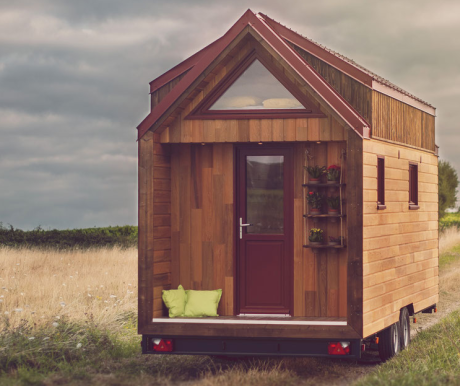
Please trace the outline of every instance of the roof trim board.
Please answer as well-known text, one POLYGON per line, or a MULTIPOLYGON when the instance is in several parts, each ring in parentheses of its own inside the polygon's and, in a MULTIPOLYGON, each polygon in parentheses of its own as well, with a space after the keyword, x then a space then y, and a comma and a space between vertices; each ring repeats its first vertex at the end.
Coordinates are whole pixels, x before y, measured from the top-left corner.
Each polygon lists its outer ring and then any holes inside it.
POLYGON ((379 92, 402 102, 420 110, 431 115, 436 116, 436 108, 425 104, 415 99, 408 95, 401 93, 394 89, 374 80, 372 87, 373 90, 379 92))
POLYGON ((138 126, 138 138, 142 137, 157 121, 161 119, 168 109, 222 52, 248 25, 280 55, 299 75, 306 83, 310 85, 341 118, 362 137, 369 137, 369 125, 337 92, 286 43, 261 17, 248 10, 230 29, 219 41, 219 44, 212 44, 203 52, 203 56, 174 88, 151 112, 138 126))

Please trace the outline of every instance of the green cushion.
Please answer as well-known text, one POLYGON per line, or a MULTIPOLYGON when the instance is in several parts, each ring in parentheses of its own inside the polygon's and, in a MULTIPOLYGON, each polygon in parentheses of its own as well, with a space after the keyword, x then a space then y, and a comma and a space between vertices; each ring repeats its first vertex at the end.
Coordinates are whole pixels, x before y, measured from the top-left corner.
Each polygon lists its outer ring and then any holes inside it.
POLYGON ((165 304, 169 311, 169 317, 173 318, 180 316, 184 316, 185 305, 186 301, 186 292, 180 284, 177 290, 162 290, 162 298, 165 304))
POLYGON ((218 305, 222 295, 222 289, 217 289, 219 290, 204 291, 188 290, 186 291, 187 297, 185 308, 185 312, 184 316, 189 317, 216 316, 218 316, 217 311, 218 305))

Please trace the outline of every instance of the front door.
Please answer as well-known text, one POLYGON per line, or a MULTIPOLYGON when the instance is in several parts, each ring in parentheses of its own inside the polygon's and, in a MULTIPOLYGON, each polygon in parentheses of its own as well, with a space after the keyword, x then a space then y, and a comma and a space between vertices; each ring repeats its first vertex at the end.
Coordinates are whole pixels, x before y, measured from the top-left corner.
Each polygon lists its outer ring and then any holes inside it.
POLYGON ((238 149, 237 156, 237 270, 238 305, 240 314, 290 314, 292 310, 292 286, 293 214, 293 182, 292 147, 268 147, 268 145, 257 145, 257 147, 243 147, 238 149))

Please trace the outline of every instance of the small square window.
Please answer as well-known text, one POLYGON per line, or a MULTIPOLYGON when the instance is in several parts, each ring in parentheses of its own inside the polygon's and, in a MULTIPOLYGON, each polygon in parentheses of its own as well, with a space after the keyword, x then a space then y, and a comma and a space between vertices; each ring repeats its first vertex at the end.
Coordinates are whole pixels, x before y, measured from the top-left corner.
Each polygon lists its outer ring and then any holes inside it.
POLYGON ((409 163, 409 209, 419 209, 418 192, 418 164, 409 163))
POLYGON ((386 209, 385 202, 385 161, 384 157, 378 157, 377 160, 377 209, 386 209))

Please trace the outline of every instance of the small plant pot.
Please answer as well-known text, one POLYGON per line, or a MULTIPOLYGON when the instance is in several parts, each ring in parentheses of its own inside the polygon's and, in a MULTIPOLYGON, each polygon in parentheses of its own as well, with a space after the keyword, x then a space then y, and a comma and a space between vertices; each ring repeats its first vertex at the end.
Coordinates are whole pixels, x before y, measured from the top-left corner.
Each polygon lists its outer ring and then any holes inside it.
POLYGON ((320 179, 318 178, 309 177, 309 184, 318 184, 320 183, 320 179))
POLYGON ((321 210, 317 208, 310 208, 310 214, 313 215, 317 215, 321 214, 321 210))
POLYGON ((337 242, 328 242, 328 246, 336 246, 340 244, 337 242))
POLYGON ((322 243, 318 241, 312 242, 314 241, 309 241, 309 242, 310 247, 314 248, 313 247, 322 245, 322 243))
POLYGON ((328 214, 331 215, 337 215, 339 214, 339 210, 337 209, 333 209, 329 208, 328 210, 328 214))
POLYGON ((330 181, 328 179, 327 184, 337 184, 338 182, 338 180, 334 180, 330 181))

